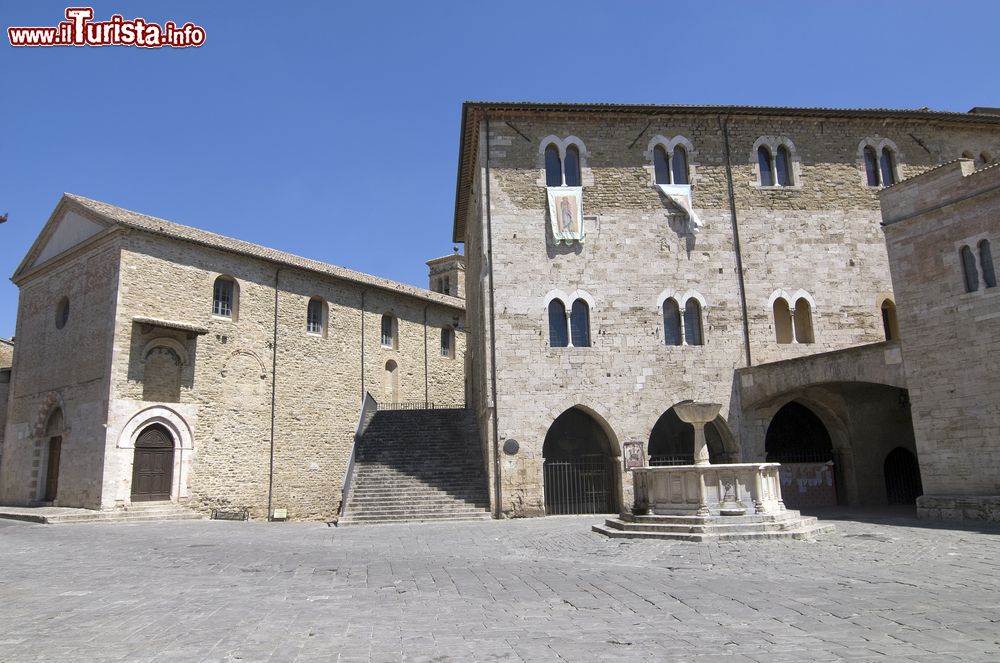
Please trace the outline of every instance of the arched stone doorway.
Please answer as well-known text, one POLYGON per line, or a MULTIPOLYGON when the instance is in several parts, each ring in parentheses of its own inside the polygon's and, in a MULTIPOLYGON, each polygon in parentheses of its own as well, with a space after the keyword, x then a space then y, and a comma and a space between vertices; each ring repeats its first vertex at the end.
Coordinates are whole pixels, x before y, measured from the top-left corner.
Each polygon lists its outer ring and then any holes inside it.
POLYGON ((781 463, 780 473, 783 499, 786 505, 792 508, 823 507, 836 506, 845 492, 839 484, 842 480, 836 464, 832 437, 820 417, 806 405, 793 400, 787 403, 778 410, 770 421, 765 438, 765 458, 767 462, 781 463))
POLYGON ((611 439, 599 423, 590 414, 575 406, 562 413, 551 425, 546 435, 543 447, 545 514, 578 514, 617 513, 619 509, 619 492, 617 484, 618 467, 611 439))
POLYGON ((902 447, 897 447, 887 455, 883 465, 883 469, 885 480, 887 502, 891 505, 914 505, 917 498, 923 494, 922 485, 917 457, 910 451, 902 447))
POLYGON ((131 491, 132 502, 169 500, 171 496, 174 460, 174 440, 167 428, 159 424, 154 424, 141 431, 135 443, 131 491))
POLYGON ((50 503, 55 502, 58 496, 58 489, 62 450, 64 422, 63 414, 61 408, 56 408, 50 415, 46 423, 44 436, 45 442, 45 475, 41 493, 41 501, 50 503))
POLYGON ((833 448, 831 436, 818 416, 807 407, 795 401, 791 401, 785 405, 774 415, 768 428, 765 440, 766 461, 784 463, 825 463, 833 460, 833 448))
MULTIPOLYGON (((647 450, 649 466, 680 465, 688 465, 694 463, 694 425, 681 421, 673 406, 660 416, 650 433, 647 450)), ((731 438, 728 428, 721 416, 705 425, 705 435, 711 463, 716 464, 738 461, 738 453, 728 448, 726 440, 731 438)))

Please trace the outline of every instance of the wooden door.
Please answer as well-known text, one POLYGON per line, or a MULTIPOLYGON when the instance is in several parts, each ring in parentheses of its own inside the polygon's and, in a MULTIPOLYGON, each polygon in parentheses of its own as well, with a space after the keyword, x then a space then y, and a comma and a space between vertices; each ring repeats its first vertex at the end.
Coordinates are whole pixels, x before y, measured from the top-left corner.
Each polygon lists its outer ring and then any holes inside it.
POLYGON ((145 501, 170 500, 173 468, 173 440, 169 433, 162 426, 152 426, 140 434, 136 442, 133 468, 131 501, 145 501))
POLYGON ((49 439, 46 474, 45 491, 43 501, 48 502, 56 501, 57 495, 61 450, 61 436, 55 436, 49 439))

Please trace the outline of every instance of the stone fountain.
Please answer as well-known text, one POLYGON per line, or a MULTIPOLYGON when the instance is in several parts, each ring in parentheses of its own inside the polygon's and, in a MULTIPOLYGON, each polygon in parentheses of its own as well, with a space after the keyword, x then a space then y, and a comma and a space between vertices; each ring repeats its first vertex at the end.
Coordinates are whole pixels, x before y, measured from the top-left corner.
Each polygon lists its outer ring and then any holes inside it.
POLYGON ((787 510, 782 502, 778 463, 744 463, 710 464, 704 425, 717 417, 721 407, 719 403, 687 402, 675 406, 674 410, 680 419, 694 427, 694 465, 644 467, 633 470, 635 505, 632 513, 622 513, 619 518, 608 519, 604 525, 595 525, 593 530, 612 537, 677 539, 698 541, 708 539, 810 538, 817 533, 831 529, 833 525, 819 524, 815 518, 802 516, 796 511, 787 510))

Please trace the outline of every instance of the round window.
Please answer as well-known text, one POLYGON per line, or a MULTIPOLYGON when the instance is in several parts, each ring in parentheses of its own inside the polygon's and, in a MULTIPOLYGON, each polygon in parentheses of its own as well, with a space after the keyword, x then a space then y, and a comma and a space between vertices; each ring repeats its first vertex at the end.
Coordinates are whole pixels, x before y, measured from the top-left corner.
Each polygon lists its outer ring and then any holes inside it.
POLYGON ((69 301, 67 297, 63 297, 58 304, 56 314, 56 326, 58 329, 62 329, 68 320, 69 316, 69 301))

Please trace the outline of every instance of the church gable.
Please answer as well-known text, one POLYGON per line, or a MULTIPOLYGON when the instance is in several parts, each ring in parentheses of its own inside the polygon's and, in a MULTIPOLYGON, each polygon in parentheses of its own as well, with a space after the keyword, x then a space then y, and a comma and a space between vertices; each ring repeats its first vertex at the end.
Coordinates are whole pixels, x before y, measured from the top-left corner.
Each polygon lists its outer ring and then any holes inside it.
POLYGON ((17 271, 15 278, 42 265, 82 244, 106 230, 111 224, 98 222, 67 205, 64 199, 41 232, 17 271))

